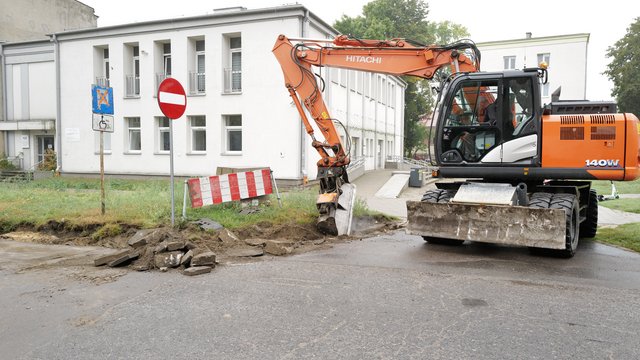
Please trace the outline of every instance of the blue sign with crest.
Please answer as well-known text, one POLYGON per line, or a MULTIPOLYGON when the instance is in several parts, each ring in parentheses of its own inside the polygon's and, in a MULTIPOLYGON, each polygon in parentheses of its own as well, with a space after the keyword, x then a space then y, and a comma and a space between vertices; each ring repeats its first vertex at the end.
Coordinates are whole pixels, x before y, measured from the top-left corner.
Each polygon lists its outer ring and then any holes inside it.
POLYGON ((103 87, 96 85, 92 85, 92 112, 96 114, 107 114, 112 115, 114 114, 113 97, 113 92, 111 87, 103 87))

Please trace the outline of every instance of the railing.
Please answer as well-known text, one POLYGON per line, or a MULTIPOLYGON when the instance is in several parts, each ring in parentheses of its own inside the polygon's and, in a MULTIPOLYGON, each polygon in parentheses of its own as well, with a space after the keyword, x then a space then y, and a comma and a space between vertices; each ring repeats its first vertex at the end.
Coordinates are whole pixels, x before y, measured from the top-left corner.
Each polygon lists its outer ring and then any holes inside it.
POLYGON ((231 68, 223 69, 223 73, 224 85, 223 89, 224 93, 238 93, 242 91, 242 83, 241 79, 242 71, 240 70, 232 70, 231 68))
POLYGON ((398 162, 402 163, 407 164, 413 167, 418 167, 428 169, 430 169, 432 166, 429 160, 421 160, 403 157, 404 156, 387 156, 387 161, 398 162))
POLYGON ((205 94, 205 73, 191 72, 189 74, 189 93, 193 95, 194 94, 205 94))
POLYGON ((109 87, 109 79, 105 77, 96 77, 95 82, 95 84, 101 87, 109 87))
POLYGON ((125 78, 125 97, 138 97, 140 94, 140 80, 139 76, 131 75, 126 75, 125 78))
POLYGON ((352 157, 350 162, 347 166, 347 170, 348 169, 356 168, 360 166, 364 166, 366 157, 365 159, 364 155, 359 157, 352 157))
POLYGON ((167 78, 171 77, 171 76, 164 73, 156 73, 155 76, 155 87, 154 98, 155 96, 156 98, 159 87, 163 80, 164 80, 167 78))

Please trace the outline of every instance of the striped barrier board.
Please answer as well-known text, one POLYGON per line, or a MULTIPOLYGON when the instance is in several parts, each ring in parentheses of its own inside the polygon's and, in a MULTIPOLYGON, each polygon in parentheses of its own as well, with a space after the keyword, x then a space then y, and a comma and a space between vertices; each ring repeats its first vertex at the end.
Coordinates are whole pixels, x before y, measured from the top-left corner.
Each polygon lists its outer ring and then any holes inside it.
POLYGON ((271 174, 270 168, 252 171, 228 174, 215 176, 195 178, 187 180, 192 209, 194 208, 226 202, 252 198, 273 193, 271 174))

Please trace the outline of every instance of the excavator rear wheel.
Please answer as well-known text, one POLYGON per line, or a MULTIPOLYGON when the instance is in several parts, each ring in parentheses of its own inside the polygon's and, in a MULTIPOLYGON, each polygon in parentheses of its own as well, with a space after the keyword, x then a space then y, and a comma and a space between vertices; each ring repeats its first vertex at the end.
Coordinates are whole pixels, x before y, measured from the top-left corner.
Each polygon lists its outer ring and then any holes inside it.
MULTIPOLYGON (((440 189, 426 191, 421 200, 422 202, 441 203, 448 203, 455 194, 453 191, 440 189)), ((458 246, 463 244, 464 240, 441 238, 427 236, 423 236, 423 239, 427 242, 431 244, 445 245, 452 246, 458 246)))
POLYGON ((595 189, 591 189, 589 195, 589 201, 588 206, 586 212, 586 217, 584 221, 580 224, 580 238, 594 238, 597 232, 598 216, 598 197, 597 193, 595 189))

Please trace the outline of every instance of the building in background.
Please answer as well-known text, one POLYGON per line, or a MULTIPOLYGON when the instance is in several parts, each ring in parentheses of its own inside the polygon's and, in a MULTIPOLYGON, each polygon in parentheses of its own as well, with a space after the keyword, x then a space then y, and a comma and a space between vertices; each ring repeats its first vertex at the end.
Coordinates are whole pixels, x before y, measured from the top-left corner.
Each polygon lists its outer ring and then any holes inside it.
MULTIPOLYGON (((13 76, 7 98, 19 128, 27 125, 24 113, 47 118, 37 130, 30 130, 30 145, 41 141, 46 149, 53 136, 60 172, 64 174, 99 174, 99 133, 92 130, 91 85, 98 84, 113 87, 115 132, 105 134, 105 173, 116 175, 169 175, 169 120, 160 111, 156 97, 158 85, 167 76, 181 81, 187 93, 187 108, 184 117, 173 121, 175 174, 179 176, 213 175, 217 168, 271 167, 277 179, 299 181, 306 175, 310 180, 316 177, 318 155, 314 149, 285 87, 282 72, 271 50, 279 34, 309 38, 333 38, 338 32, 300 4, 273 8, 250 10, 243 8, 220 9, 209 15, 52 33, 50 43, 16 43, 4 49, 15 54, 15 61, 26 61, 25 54, 42 56, 47 69, 20 63, 21 72, 13 76), (55 94, 46 98, 31 84, 36 81, 45 85, 41 91, 55 94), (24 68, 29 69, 26 82, 29 86, 16 87, 17 79, 24 79, 24 68)), ((404 91, 406 84, 399 78, 387 75, 341 70, 327 71, 318 69, 325 81, 324 96, 331 112, 344 126, 336 125, 352 155, 366 170, 383 167, 385 158, 402 155, 404 91)), ((24 132, 15 132, 11 140, 12 156, 25 145, 24 132)), ((24 168, 38 160, 38 151, 30 151, 34 159, 22 162, 24 168)), ((315 135, 321 140, 322 135, 318 130, 315 135)))
POLYGON ((481 67, 483 71, 499 71, 511 69, 523 69, 529 67, 536 67, 543 61, 547 63, 549 79, 547 84, 541 87, 542 103, 550 103, 551 95, 557 88, 561 87, 561 100, 586 100, 587 68, 587 52, 590 35, 586 33, 578 34, 550 36, 544 37, 532 37, 531 33, 527 33, 525 38, 521 39, 496 41, 477 43, 482 55, 481 67))
POLYGON ((0 78, 0 116, 0 157, 8 156, 15 165, 28 170, 42 160, 40 146, 46 148, 55 146, 53 139, 56 110, 55 105, 55 73, 53 47, 49 42, 49 34, 72 29, 95 28, 97 24, 97 17, 94 13, 94 9, 76 0, 34 0, 26 1, 0 0, 0 78), (12 45, 13 42, 36 41, 32 43, 17 44, 12 45))

